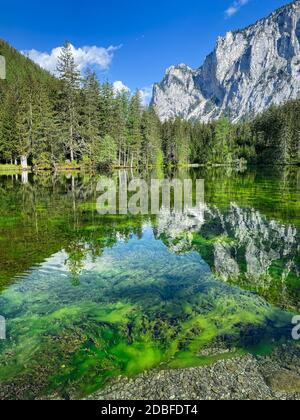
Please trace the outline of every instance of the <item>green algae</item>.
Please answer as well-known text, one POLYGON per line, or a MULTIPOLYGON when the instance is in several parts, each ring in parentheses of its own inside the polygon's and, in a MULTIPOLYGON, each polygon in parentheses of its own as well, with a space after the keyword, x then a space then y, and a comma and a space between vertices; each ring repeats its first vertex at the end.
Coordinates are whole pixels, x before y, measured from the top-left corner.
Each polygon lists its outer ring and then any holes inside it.
POLYGON ((248 353, 244 350, 240 349, 240 350, 233 351, 225 353, 222 353, 218 355, 206 356, 195 356, 193 352, 187 351, 178 353, 176 356, 167 366, 172 369, 182 369, 201 366, 209 365, 217 362, 221 360, 226 360, 244 356, 244 355, 248 353))
MULTIPOLYGON (((61 284, 63 277, 56 275, 49 280, 46 274, 47 266, 43 267, 44 283, 40 269, 35 270, 30 281, 34 284, 29 288, 24 302, 24 295, 17 285, 2 295, 8 316, 16 306, 23 307, 22 314, 8 321, 8 334, 19 339, 12 348, 8 342, 9 356, 5 358, 0 374, 4 389, 7 381, 12 378, 17 381, 23 375, 32 375, 32 371, 38 369, 44 371, 50 364, 52 373, 48 379, 48 392, 55 391, 65 396, 75 388, 77 396, 87 395, 105 384, 107 379, 119 375, 132 376, 162 363, 170 367, 185 367, 217 360, 215 356, 211 358, 197 356, 200 350, 220 337, 231 334, 229 345, 239 346, 231 355, 246 353, 247 345, 240 340, 240 332, 250 327, 263 328, 263 338, 274 333, 274 329, 284 335, 282 329, 290 320, 289 315, 276 310, 257 297, 223 285, 210 277, 208 268, 197 255, 177 256, 171 253, 148 232, 140 238, 133 238, 127 243, 120 244, 100 257, 96 271, 81 275, 82 284, 75 288, 68 282, 61 284), (149 262, 153 254, 145 258, 137 268, 135 263, 144 252, 145 244, 163 261, 157 266, 156 293, 149 301, 149 294, 145 293, 145 285, 153 284, 149 269, 149 262), (170 277, 170 268, 174 269, 174 264, 176 269, 183 266, 190 270, 190 276, 170 277), (52 300, 59 288, 65 303, 62 308, 59 300, 52 300), (88 278, 92 279, 91 291, 84 283, 88 278), (168 290, 175 281, 176 287, 172 291, 168 290), (125 296, 123 286, 129 290, 125 296), (37 298, 42 301, 33 305, 37 298), (116 301, 115 305, 105 301, 116 301), (61 340, 62 331, 66 339, 61 340), (268 333, 267 325, 272 325, 268 333), (40 293, 39 288, 43 290, 44 295, 40 293), (136 282, 141 277, 142 281, 136 282)), ((258 335, 257 343, 262 339, 258 335)))
POLYGON ((298 307, 300 294, 298 234, 294 236, 296 242, 283 249, 282 240, 274 235, 274 220, 276 229, 299 226, 298 186, 294 177, 288 174, 283 187, 282 178, 254 172, 243 174, 232 173, 225 175, 215 170, 193 173, 192 177, 206 177, 206 202, 212 213, 206 216, 205 224, 191 232, 186 231, 174 239, 167 230, 157 236, 160 218, 124 215, 99 215, 96 210, 96 179, 85 177, 32 177, 27 185, 8 177, 1 178, 0 215, 0 286, 3 290, 0 296, 0 307, 7 320, 8 340, 0 343, 0 398, 35 398, 54 392, 64 398, 85 396, 104 386, 108 379, 121 375, 132 376, 151 368, 181 368, 205 364, 247 353, 265 355, 270 353, 277 344, 289 339, 291 331, 291 317, 298 307), (262 239, 259 230, 244 243, 239 236, 238 215, 231 207, 232 203, 244 219, 248 220, 254 207, 270 237, 262 239), (271 263, 263 273, 249 273, 249 242, 252 238, 257 251, 269 254, 271 263), (217 271, 216 250, 223 248, 238 265, 239 275, 226 278, 217 271), (201 350, 220 342, 229 351, 225 353, 203 355, 201 350), (178 252, 174 252, 183 238, 185 246, 178 252), (226 221, 226 232, 220 222, 218 214, 226 221))

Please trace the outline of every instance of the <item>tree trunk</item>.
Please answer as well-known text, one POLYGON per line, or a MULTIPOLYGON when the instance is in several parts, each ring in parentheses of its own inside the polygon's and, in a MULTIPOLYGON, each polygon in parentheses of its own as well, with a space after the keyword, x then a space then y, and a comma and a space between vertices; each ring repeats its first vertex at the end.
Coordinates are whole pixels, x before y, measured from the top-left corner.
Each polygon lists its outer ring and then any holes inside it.
POLYGON ((70 109, 70 159, 72 163, 74 160, 74 154, 73 141, 74 137, 73 122, 73 111, 71 106, 70 109))
POLYGON ((28 171, 23 171, 22 174, 22 184, 28 184, 28 171))
POLYGON ((28 168, 28 159, 26 155, 22 155, 24 156, 21 156, 21 165, 23 170, 27 170, 28 168))

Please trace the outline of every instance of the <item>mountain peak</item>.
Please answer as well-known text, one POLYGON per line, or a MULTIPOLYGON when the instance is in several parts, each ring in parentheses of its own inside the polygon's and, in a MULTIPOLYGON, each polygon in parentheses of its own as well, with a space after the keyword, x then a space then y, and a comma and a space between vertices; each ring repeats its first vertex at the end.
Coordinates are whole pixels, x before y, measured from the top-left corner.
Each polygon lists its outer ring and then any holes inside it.
POLYGON ((181 70, 185 71, 186 70, 193 70, 190 67, 183 63, 181 63, 179 64, 170 66, 167 70, 167 73, 172 73, 178 70, 180 71, 181 70))
POLYGON ((152 103, 162 121, 179 116, 189 120, 194 119, 206 122, 224 115, 228 116, 233 121, 238 121, 246 117, 258 114, 273 104, 277 105, 300 96, 300 0, 297 0, 275 11, 269 16, 242 30, 227 32, 225 36, 218 37, 215 50, 207 57, 203 65, 195 70, 183 64, 172 66, 168 69, 163 82, 155 85, 152 103))

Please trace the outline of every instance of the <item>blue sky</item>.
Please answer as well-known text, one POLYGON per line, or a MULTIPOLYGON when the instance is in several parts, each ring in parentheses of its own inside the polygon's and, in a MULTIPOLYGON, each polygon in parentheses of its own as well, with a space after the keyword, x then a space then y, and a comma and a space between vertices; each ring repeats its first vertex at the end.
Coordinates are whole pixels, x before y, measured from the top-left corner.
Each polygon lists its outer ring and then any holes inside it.
POLYGON ((102 80, 121 81, 132 90, 139 88, 147 90, 153 83, 162 79, 165 69, 173 64, 184 63, 196 68, 201 65, 206 55, 212 51, 218 35, 224 35, 226 31, 245 27, 268 14, 289 1, 277 0, 153 0, 104 1, 52 0, 43 3, 35 0, 2 0, 0 19, 0 37, 6 40, 18 49, 23 51, 36 50, 30 54, 50 68, 56 55, 40 55, 41 51, 50 54, 53 49, 62 45, 65 40, 69 40, 77 50, 78 61, 84 66, 86 62, 94 63, 102 80), (81 48, 95 46, 96 48, 81 48))

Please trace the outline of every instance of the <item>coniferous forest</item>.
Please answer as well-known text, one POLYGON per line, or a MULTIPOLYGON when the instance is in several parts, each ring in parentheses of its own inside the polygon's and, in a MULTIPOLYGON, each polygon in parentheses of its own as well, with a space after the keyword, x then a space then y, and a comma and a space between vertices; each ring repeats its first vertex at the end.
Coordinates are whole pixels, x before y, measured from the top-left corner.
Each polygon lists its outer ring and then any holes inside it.
POLYGON ((246 161, 251 164, 300 164, 300 100, 290 102, 278 107, 274 107, 254 118, 235 125, 225 118, 206 124, 177 119, 161 123, 151 106, 143 106, 140 93, 115 92, 111 83, 99 81, 95 72, 91 68, 82 76, 76 66, 70 45, 66 43, 59 58, 57 69, 57 77, 52 76, 1 40, 0 45, 0 54, 6 58, 7 66, 7 80, 1 81, 0 88, 0 164, 31 166, 40 169, 94 167, 137 167, 141 166, 201 164, 229 164, 246 161))

